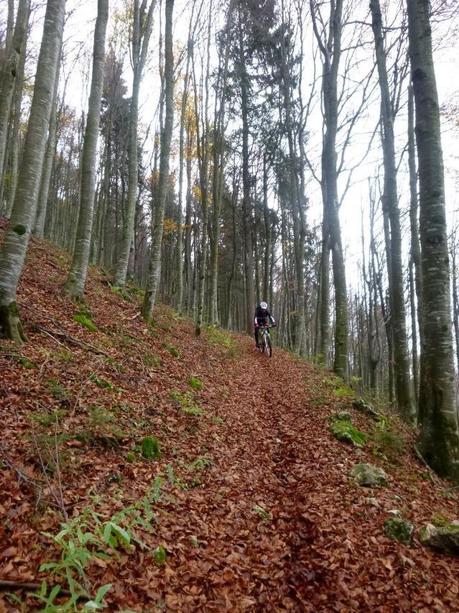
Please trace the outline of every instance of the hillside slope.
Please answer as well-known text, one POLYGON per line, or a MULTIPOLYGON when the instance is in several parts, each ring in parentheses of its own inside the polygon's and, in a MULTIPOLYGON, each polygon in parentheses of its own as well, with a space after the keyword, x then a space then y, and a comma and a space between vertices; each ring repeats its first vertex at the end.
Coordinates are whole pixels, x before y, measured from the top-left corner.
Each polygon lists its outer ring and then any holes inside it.
POLYGON ((60 535, 61 546, 53 539, 65 517, 75 544, 86 533, 95 538, 78 548, 92 553, 77 581, 92 597, 100 586, 111 583, 105 599, 109 611, 459 611, 459 559, 425 549, 415 537, 408 547, 385 536, 383 523, 395 509, 418 527, 434 518, 453 519, 458 513, 457 491, 434 477, 416 459, 409 444, 389 461, 371 437, 376 424, 354 410, 347 390, 329 374, 275 348, 272 360, 254 352, 251 339, 210 330, 196 340, 192 322, 160 307, 150 327, 140 319, 136 291, 112 292, 102 271, 91 270, 85 309, 70 302, 62 291, 68 261, 64 254, 42 242, 33 242, 18 298, 29 341, 21 350, 3 341, 0 345, 0 406, 3 428, 0 444, 0 611, 37 611, 41 605, 22 585, 47 580, 47 590, 60 583, 66 591, 79 590, 62 580, 62 567, 39 572, 40 563, 58 561, 67 537, 60 535), (329 415, 344 410, 351 412, 353 423, 371 436, 363 449, 340 443, 329 432, 329 415), (389 473, 388 487, 370 490, 354 485, 348 471, 358 462, 375 462, 389 473))

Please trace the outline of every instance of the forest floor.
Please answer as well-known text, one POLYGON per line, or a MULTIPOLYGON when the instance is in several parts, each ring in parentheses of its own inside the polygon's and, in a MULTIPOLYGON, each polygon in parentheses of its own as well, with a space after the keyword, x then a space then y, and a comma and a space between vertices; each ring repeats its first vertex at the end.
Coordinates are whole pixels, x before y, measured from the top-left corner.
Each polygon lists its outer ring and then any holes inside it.
POLYGON ((415 534, 409 546, 390 539, 384 532, 384 522, 395 509, 416 526, 458 516, 458 490, 434 476, 417 458, 413 450, 414 435, 393 416, 385 417, 396 438, 379 439, 375 422, 353 409, 351 392, 331 374, 276 348, 271 360, 254 351, 252 339, 209 329, 195 339, 193 322, 164 307, 156 310, 153 325, 147 326, 140 317, 137 291, 114 292, 103 272, 91 269, 85 308, 73 304, 62 291, 68 257, 48 244, 34 240, 17 298, 29 340, 20 350, 4 340, 0 346, 0 407, 2 423, 0 451, 0 611, 54 611, 52 588, 59 585, 65 602, 84 590, 94 598, 101 586, 112 584, 105 597, 106 611, 160 611, 459 611, 459 559, 423 547, 415 534), (330 433, 329 415, 344 410, 351 413, 353 423, 368 436, 362 449, 338 442, 330 433), (376 489, 360 488, 348 477, 353 464, 370 461, 389 473, 389 486, 376 489), (41 604, 33 584, 45 582, 41 604), (405 450, 394 450, 394 441, 405 440, 405 450))

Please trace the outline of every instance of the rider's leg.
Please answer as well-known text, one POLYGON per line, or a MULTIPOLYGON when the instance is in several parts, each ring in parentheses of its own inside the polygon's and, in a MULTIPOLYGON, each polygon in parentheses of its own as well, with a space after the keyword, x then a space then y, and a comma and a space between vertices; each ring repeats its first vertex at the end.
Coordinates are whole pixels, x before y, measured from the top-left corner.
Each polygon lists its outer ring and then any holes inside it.
POLYGON ((254 332, 255 340, 257 349, 258 347, 259 349, 259 331, 258 327, 255 327, 254 332))

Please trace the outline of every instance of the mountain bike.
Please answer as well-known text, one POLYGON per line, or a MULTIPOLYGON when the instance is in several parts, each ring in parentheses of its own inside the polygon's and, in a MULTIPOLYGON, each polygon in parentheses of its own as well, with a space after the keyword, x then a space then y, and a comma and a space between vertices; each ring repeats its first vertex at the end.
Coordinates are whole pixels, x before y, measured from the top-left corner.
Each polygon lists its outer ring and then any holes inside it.
POLYGON ((262 325, 264 326, 260 326, 261 336, 260 347, 262 352, 264 352, 266 356, 271 357, 272 355, 272 346, 270 334, 269 330, 271 326, 267 325, 262 325))

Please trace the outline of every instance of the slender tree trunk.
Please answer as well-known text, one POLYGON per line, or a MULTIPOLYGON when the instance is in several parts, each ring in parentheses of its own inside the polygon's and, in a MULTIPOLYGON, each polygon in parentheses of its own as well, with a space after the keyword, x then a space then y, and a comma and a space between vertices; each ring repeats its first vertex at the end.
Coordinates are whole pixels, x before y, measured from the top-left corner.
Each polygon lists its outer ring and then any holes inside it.
POLYGON ((187 120, 188 94, 189 72, 189 67, 192 50, 191 32, 190 32, 187 49, 187 59, 182 97, 180 122, 179 143, 179 182, 178 205, 178 229, 176 253, 177 263, 177 298, 176 307, 180 314, 183 307, 184 283, 184 267, 182 259, 183 257, 183 230, 182 226, 183 212, 183 185, 184 171, 185 145, 185 128, 187 120))
POLYGON ((185 221, 185 264, 186 312, 190 315, 192 312, 192 307, 193 301, 192 296, 193 278, 192 255, 192 152, 194 139, 193 137, 192 121, 190 117, 187 123, 186 166, 187 187, 186 194, 185 221))
POLYGON ((56 72, 53 95, 48 135, 46 148, 41 178, 36 217, 33 232, 39 238, 43 238, 45 229, 45 224, 48 207, 48 202, 53 164, 56 151, 57 129, 58 112, 57 108, 61 55, 60 51, 56 72))
MULTIPOLYGON (((14 32, 12 35, 11 42, 7 41, 6 50, 6 61, 1 65, 0 78, 0 181, 3 181, 6 148, 8 127, 8 123, 10 115, 12 98, 14 89, 14 85, 21 59, 25 52, 27 36, 27 28, 30 12, 30 0, 19 0, 18 8, 14 32)), ((9 16, 11 19, 11 8, 10 6, 9 16)))
POLYGON ((52 102, 53 87, 62 39, 65 9, 65 0, 48 0, 46 11, 43 35, 37 67, 34 90, 23 157, 11 219, 0 252, 0 328, 4 335, 18 342, 25 340, 16 304, 16 292, 23 266, 36 210, 43 160, 52 102))
POLYGON ((244 261, 246 293, 246 317, 245 326, 248 333, 252 335, 253 329, 253 319, 255 307, 254 269, 253 256, 252 229, 252 212, 250 188, 249 157, 249 133, 248 110, 249 99, 248 82, 248 78, 245 61, 245 52, 242 31, 242 24, 239 22, 240 40, 239 58, 241 67, 240 87, 241 91, 242 138, 242 172, 243 194, 242 203, 243 221, 244 243, 244 261))
POLYGON ((134 22, 132 40, 133 82, 129 121, 128 152, 128 190, 126 208, 126 218, 123 225, 114 280, 116 286, 125 286, 130 255, 134 237, 134 227, 138 185, 138 144, 137 140, 139 95, 141 80, 146 60, 153 22, 153 11, 156 0, 152 0, 147 15, 145 11, 146 1, 139 8, 139 0, 134 0, 133 18, 134 22))
POLYGON ((413 376, 415 388, 415 395, 417 406, 419 399, 419 364, 417 359, 418 349, 415 345, 416 322, 419 334, 419 344, 422 345, 422 286, 421 253, 419 238, 418 213, 418 200, 417 179, 416 158, 415 137, 414 124, 415 120, 414 113, 414 96, 412 87, 410 85, 408 95, 408 154, 410 185, 410 224, 411 246, 411 259, 414 270, 415 289, 416 301, 412 295, 412 309, 414 309, 413 332, 413 376))
MULTIPOLYGON (((323 232, 322 278, 321 302, 322 316, 326 315, 329 299, 328 290, 328 281, 324 278, 328 271, 328 254, 327 247, 331 248, 335 303, 334 371, 340 376, 347 377, 347 346, 348 328, 347 295, 344 256, 342 246, 339 212, 338 190, 337 181, 338 177, 336 145, 339 100, 337 90, 338 73, 341 54, 341 44, 343 0, 336 0, 330 8, 329 30, 326 43, 323 41, 318 29, 316 9, 312 0, 310 4, 314 30, 323 58, 322 93, 325 126, 323 139, 322 160, 322 187, 324 211, 323 232)), ((328 321, 321 320, 321 354, 326 350, 324 341, 328 336, 328 321)))
POLYGON ((105 49, 105 40, 109 9, 109 0, 98 0, 98 10, 94 36, 92 79, 81 164, 80 202, 75 246, 72 263, 66 283, 66 289, 71 296, 78 299, 82 297, 86 280, 89 260, 92 231, 95 191, 97 150, 99 131, 101 101, 104 77, 105 49))
POLYGON ((420 445, 424 458, 438 473, 459 481, 459 435, 458 414, 455 402, 453 352, 450 295, 450 279, 445 215, 444 174, 440 129, 440 118, 432 51, 431 29, 429 20, 430 2, 426 0, 408 0, 409 47, 416 112, 416 135, 418 152, 420 189, 420 234, 422 257, 422 296, 423 320, 419 409, 420 433, 420 445))
MULTIPOLYGON (((7 163, 9 162, 9 171, 11 179, 6 193, 5 186, 6 181, 0 179, 0 203, 4 204, 3 209, 7 218, 10 218, 15 196, 18 174, 20 145, 21 138, 20 134, 21 116, 21 109, 23 96, 26 53, 25 45, 24 44, 24 52, 21 54, 16 76, 15 81, 12 105, 12 122, 8 134, 8 138, 7 149, 5 153, 5 162, 3 170, 4 176, 7 171, 7 163)), ((2 209, 0 204, 0 211, 2 209)))
POLYGON ((148 322, 151 318, 161 278, 161 250, 163 234, 165 205, 169 189, 170 177, 169 178, 170 153, 173 125, 174 102, 173 98, 174 92, 174 68, 172 27, 174 0, 165 0, 165 65, 164 69, 165 87, 165 117, 164 126, 161 134, 160 155, 160 168, 158 194, 155 210, 155 221, 153 234, 149 272, 142 310, 143 317, 148 322))
POLYGON ((390 260, 391 289, 390 298, 394 353, 395 391, 399 412, 406 421, 413 421, 414 413, 410 383, 410 373, 408 355, 408 344, 406 330, 403 272, 402 264, 400 220, 398 207, 397 174, 395 156, 395 144, 393 120, 393 112, 389 87, 382 30, 382 19, 379 0, 370 0, 370 7, 372 18, 372 27, 375 41, 376 57, 381 95, 382 143, 384 162, 384 188, 383 199, 387 208, 390 227, 390 250, 387 254, 388 261, 390 260))

